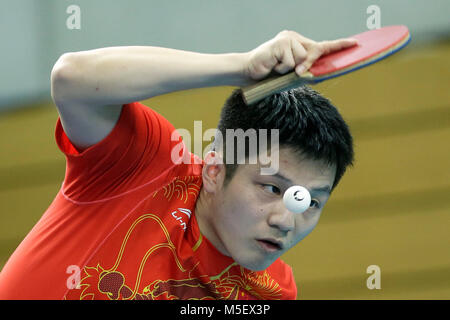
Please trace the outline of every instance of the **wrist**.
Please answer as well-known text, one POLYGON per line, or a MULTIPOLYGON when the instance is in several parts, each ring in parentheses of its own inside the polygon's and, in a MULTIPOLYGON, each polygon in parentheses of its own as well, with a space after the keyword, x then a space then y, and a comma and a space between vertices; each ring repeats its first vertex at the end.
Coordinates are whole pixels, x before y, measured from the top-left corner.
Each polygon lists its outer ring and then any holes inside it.
POLYGON ((249 67, 249 60, 250 52, 246 52, 242 53, 232 53, 226 54, 226 59, 228 62, 229 78, 228 85, 241 87, 242 86, 248 85, 253 82, 249 74, 248 65, 249 67))

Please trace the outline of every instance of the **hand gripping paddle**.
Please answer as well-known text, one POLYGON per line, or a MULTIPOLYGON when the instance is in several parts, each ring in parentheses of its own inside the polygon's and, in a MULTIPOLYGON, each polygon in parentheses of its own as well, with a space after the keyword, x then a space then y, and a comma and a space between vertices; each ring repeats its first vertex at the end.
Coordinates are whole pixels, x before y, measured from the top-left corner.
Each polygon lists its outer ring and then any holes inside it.
POLYGON ((278 92, 291 89, 306 84, 315 84, 332 78, 337 77, 367 66, 383 59, 398 51, 407 45, 411 39, 409 31, 407 27, 402 25, 389 26, 364 32, 350 37, 358 40, 357 45, 320 57, 311 67, 299 77, 294 71, 287 74, 266 79, 242 89, 243 96, 247 106, 263 99, 268 96, 278 92))

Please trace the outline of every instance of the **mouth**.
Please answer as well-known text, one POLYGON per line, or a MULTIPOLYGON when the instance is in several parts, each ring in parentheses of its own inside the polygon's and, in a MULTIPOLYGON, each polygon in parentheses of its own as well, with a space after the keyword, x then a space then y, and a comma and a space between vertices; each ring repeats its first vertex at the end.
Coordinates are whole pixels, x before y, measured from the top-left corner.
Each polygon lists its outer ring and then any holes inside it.
POLYGON ((283 249, 283 245, 282 242, 269 238, 265 238, 267 239, 257 239, 257 241, 260 247, 262 247, 265 251, 272 252, 270 253, 279 251, 283 249))

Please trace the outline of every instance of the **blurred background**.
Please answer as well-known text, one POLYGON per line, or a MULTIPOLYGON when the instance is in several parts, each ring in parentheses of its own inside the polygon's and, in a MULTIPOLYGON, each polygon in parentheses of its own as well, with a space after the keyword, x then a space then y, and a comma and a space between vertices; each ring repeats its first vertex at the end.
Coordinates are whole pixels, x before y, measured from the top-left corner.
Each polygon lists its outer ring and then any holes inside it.
MULTIPOLYGON (((348 122, 355 137, 356 161, 332 196, 316 229, 294 249, 282 257, 293 267, 299 291, 298 299, 450 299, 450 89, 450 1, 409 0, 385 1, 346 0, 298 1, 216 0, 166 1, 134 0, 124 1, 8 0, 1 3, 0 18, 1 51, 0 56, 0 268, 48 207, 61 187, 65 171, 65 158, 56 145, 53 134, 58 115, 50 95, 50 72, 58 57, 65 52, 85 50, 108 46, 149 45, 209 53, 242 52, 250 50, 270 39, 283 29, 291 29, 318 41, 353 35, 378 26, 405 24, 411 29, 412 41, 408 47, 388 59, 364 69, 313 87, 333 101, 348 122), (368 289, 366 282, 370 274, 366 269, 373 264, 381 269, 381 289, 368 289), (70 19, 74 12, 66 9, 75 4, 80 10, 79 27, 70 19)), ((218 87, 177 92, 152 98, 143 102, 165 116, 178 128, 193 130, 195 120, 203 120, 203 130, 216 127, 222 104, 234 87, 218 87)))

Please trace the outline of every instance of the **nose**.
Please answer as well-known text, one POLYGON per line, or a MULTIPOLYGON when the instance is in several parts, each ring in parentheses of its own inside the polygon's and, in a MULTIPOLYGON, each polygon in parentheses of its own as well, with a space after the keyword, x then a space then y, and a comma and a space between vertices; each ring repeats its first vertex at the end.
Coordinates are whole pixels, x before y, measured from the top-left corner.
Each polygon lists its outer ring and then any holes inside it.
POLYGON ((284 232, 293 231, 295 228, 295 214, 291 212, 285 207, 283 203, 276 206, 271 213, 268 218, 268 223, 271 227, 275 227, 284 232))

